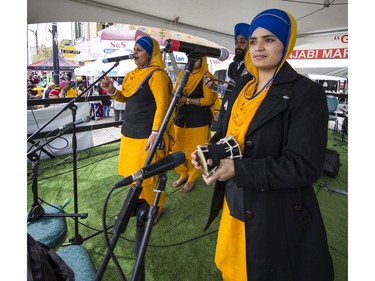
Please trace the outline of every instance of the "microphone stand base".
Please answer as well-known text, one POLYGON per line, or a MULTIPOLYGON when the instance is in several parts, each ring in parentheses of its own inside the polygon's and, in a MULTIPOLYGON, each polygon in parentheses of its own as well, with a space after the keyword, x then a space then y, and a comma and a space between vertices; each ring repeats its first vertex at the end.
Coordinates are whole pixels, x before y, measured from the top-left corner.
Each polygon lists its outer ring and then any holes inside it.
POLYGON ((78 236, 75 236, 69 239, 70 245, 69 243, 67 244, 63 244, 63 246, 72 245, 82 245, 84 241, 83 237, 80 235, 76 235, 78 236))

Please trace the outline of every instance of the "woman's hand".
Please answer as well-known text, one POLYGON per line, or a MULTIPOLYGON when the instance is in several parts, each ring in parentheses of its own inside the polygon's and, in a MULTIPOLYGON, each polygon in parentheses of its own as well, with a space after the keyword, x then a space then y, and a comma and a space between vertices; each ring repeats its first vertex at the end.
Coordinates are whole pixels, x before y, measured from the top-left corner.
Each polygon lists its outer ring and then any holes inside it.
POLYGON ((158 135, 154 132, 152 132, 149 137, 147 141, 146 148, 145 146, 145 151, 150 150, 153 144, 154 143, 157 136, 158 135))
POLYGON ((182 95, 177 102, 177 105, 178 107, 182 106, 186 103, 187 99, 187 93, 185 92, 184 91, 182 95))
MULTIPOLYGON (((208 186, 216 180, 223 181, 225 181, 235 176, 234 167, 234 161, 231 159, 220 159, 220 164, 217 168, 215 172, 213 173, 208 177, 205 175, 201 176, 208 186)), ((199 158, 197 154, 197 150, 190 154, 192 159, 191 162, 197 170, 202 170, 203 168, 199 160, 199 158)), ((212 165, 212 159, 207 159, 207 165, 212 165)))
POLYGON ((205 86, 212 90, 215 89, 217 89, 217 86, 215 82, 210 78, 206 76, 203 77, 203 82, 205 86))
POLYGON ((114 93, 115 89, 114 90, 113 80, 107 76, 104 76, 100 83, 100 87, 104 90, 111 95, 114 93))
MULTIPOLYGON (((234 167, 234 161, 231 159, 220 159, 220 164, 216 170, 212 175, 208 177, 204 175, 203 176, 204 181, 208 184, 208 185, 212 183, 216 180, 221 181, 225 181, 235 176, 234 167)), ((212 159, 208 159, 207 162, 208 166, 212 164, 212 159)))
POLYGON ((196 150, 191 153, 191 158, 192 158, 191 162, 194 166, 195 169, 202 170, 203 168, 200 162, 197 152, 197 150, 196 150))

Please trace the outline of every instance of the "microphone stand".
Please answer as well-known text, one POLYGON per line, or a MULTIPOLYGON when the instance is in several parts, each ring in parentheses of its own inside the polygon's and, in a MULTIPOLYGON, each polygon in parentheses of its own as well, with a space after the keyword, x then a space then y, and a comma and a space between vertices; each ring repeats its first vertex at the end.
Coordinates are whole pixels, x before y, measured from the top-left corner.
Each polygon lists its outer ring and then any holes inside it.
MULTIPOLYGON (((141 193, 142 189, 141 185, 143 180, 139 179, 136 184, 131 187, 120 212, 116 220, 114 228, 114 232, 106 253, 98 270, 95 281, 101 281, 110 258, 114 256, 114 250, 121 234, 125 232, 128 223, 131 217, 134 213, 138 213, 136 209, 138 197, 141 193)), ((164 133, 170 118, 172 115, 178 100, 181 98, 183 89, 186 85, 189 76, 193 69, 196 59, 190 59, 185 67, 185 71, 181 78, 171 103, 164 118, 159 131, 147 157, 144 166, 150 164, 156 151, 158 145, 164 133)), ((137 263, 133 272, 132 280, 136 280, 140 272, 144 275, 144 265, 143 258, 153 223, 147 223, 147 236, 139 243, 138 239, 141 238, 137 236, 137 246, 136 253, 138 256, 137 263)), ((157 205, 152 205, 149 210, 149 222, 154 219, 152 213, 156 212, 157 205)), ((158 203, 160 194, 165 188, 161 188, 157 193, 154 203, 158 203)), ((158 185, 163 185, 164 178, 159 175, 158 185)), ((139 212, 141 216, 137 221, 142 221, 142 212, 139 212)), ((139 279, 138 281, 143 281, 145 277, 141 276, 143 279, 139 279)), ((144 232, 139 229, 139 233, 144 232)))
MULTIPOLYGON (((120 60, 118 60, 110 69, 105 72, 95 81, 79 95, 68 102, 64 108, 63 108, 54 116, 35 132, 27 139, 28 142, 33 140, 35 136, 39 133, 54 120, 68 108, 72 110, 72 120, 73 124, 76 120, 76 113, 77 107, 75 104, 76 100, 87 92, 99 81, 105 76, 113 69, 119 65, 120 60)), ((77 147, 76 128, 74 124, 72 130, 72 147, 73 169, 73 180, 74 202, 74 212, 78 214, 78 191, 77 168, 77 147)), ((74 217, 75 227, 75 236, 69 239, 70 243, 76 245, 80 245, 85 241, 79 233, 78 224, 78 217, 74 217)))
POLYGON ((51 138, 45 143, 43 145, 39 145, 39 142, 35 144, 37 145, 35 149, 27 153, 28 158, 32 161, 32 176, 33 180, 32 185, 33 199, 33 203, 31 209, 28 214, 27 222, 30 222, 34 220, 38 219, 42 217, 65 217, 86 218, 88 213, 79 214, 76 211, 75 214, 57 213, 50 214, 46 213, 40 203, 38 195, 38 167, 40 158, 37 152, 44 149, 42 148, 62 135, 64 131, 60 130, 60 131, 55 137, 51 138))
POLYGON ((146 252, 146 250, 151 233, 152 228, 154 224, 154 221, 157 215, 158 204, 161 194, 165 189, 167 178, 166 174, 164 173, 159 176, 158 183, 156 189, 156 195, 152 206, 150 206, 146 203, 138 206, 137 211, 137 218, 136 249, 137 257, 133 271, 131 281, 144 281, 145 279, 144 257, 146 252))
MULTIPOLYGON (((77 144, 76 131, 76 127, 77 126, 73 125, 72 130, 72 148, 73 170, 73 190, 74 196, 73 194, 74 202, 74 212, 78 214, 78 189, 77 168, 77 144)), ((75 225, 74 223, 75 236, 69 239, 70 243, 76 245, 81 245, 83 242, 83 237, 79 234, 78 223, 78 218, 74 218, 75 225)), ((72 122, 76 122, 76 113, 77 107, 73 102, 71 107, 72 117, 72 122)))

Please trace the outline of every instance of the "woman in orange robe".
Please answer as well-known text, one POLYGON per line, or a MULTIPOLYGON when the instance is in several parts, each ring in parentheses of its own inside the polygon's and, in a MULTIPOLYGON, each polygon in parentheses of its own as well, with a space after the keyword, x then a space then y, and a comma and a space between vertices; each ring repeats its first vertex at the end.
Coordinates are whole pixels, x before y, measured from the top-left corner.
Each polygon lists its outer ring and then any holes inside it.
MULTIPOLYGON (((113 85, 113 80, 105 76, 101 82, 101 87, 115 100, 121 102, 126 102, 124 118, 124 122, 121 129, 122 134, 121 139, 118 166, 118 173, 124 177, 132 174, 144 167, 149 151, 155 140, 170 104, 172 83, 169 77, 165 71, 162 56, 158 42, 154 39, 147 36, 143 36, 136 41, 134 48, 134 61, 137 66, 134 70, 126 74, 123 81, 121 91, 117 90, 113 85)), ((142 181, 143 190, 139 198, 146 200, 150 206, 153 204, 155 196, 154 190, 156 186, 157 176, 146 179, 142 181)), ((159 148, 155 154, 153 160, 156 161, 167 155, 167 138, 164 138, 164 143, 159 145, 159 148)), ((158 216, 161 214, 165 204, 165 193, 163 192, 160 198, 158 216)), ((165 131, 163 135, 167 135, 165 131)))
MULTIPOLYGON (((183 185, 180 191, 185 193, 189 192, 193 189, 196 180, 201 174, 200 170, 195 169, 191 162, 190 154, 196 149, 197 145, 208 142, 211 136, 210 127, 213 120, 213 109, 217 101, 219 101, 218 94, 203 85, 203 77, 207 76, 211 78, 214 76, 208 70, 207 58, 204 57, 196 59, 192 72, 189 75, 188 80, 183 90, 183 94, 177 104, 174 120, 174 133, 175 143, 171 151, 181 151, 185 153, 186 159, 185 163, 175 168, 175 171, 180 174, 180 178, 172 184, 176 188, 183 185)), ((175 89, 179 86, 180 80, 186 70, 180 72, 176 80, 175 89)))
MULTIPOLYGON (((297 73, 286 60, 292 51, 296 40, 297 26, 294 17, 288 13, 277 9, 269 9, 258 14, 251 23, 249 30, 249 47, 245 59, 245 65, 249 73, 243 76, 236 84, 228 101, 228 110, 224 118, 222 127, 217 130, 215 139, 220 139, 230 135, 236 139, 241 149, 242 159, 228 159, 222 156, 223 146, 213 142, 209 147, 207 164, 218 168, 210 177, 202 176, 208 185, 216 181, 206 230, 221 211, 221 216, 216 249, 215 262, 222 275, 223 281, 277 281, 281 280, 330 281, 334 279, 332 259, 329 252, 325 228, 312 184, 321 178, 326 151, 328 114, 325 91, 320 85, 297 73)), ((197 154, 192 152, 192 162, 197 169, 202 169, 197 154)))

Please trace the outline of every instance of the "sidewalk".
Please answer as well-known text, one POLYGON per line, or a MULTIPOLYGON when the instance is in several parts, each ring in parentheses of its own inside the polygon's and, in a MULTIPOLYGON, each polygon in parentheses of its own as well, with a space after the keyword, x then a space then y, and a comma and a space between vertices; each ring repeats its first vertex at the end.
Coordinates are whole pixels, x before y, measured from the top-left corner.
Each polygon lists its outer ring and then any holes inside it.
MULTIPOLYGON (((101 129, 94 130, 92 131, 93 141, 93 145, 96 146, 116 140, 120 139, 121 137, 121 128, 120 126, 118 127, 109 127, 101 129)), ((105 118, 100 119, 95 121, 94 120, 90 121, 90 124, 100 124, 114 122, 115 120, 113 109, 111 107, 110 116, 110 117, 105 119, 105 118)))

